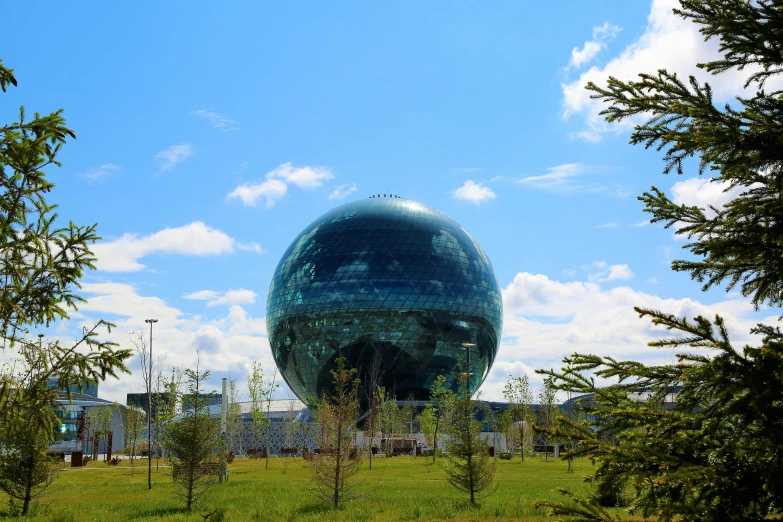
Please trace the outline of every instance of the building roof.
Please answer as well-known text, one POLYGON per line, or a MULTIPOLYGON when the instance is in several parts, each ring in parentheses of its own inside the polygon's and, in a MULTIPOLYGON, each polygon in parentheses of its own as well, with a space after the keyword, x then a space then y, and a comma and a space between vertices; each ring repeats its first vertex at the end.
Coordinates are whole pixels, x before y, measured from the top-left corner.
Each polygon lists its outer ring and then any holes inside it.
POLYGON ((56 400, 58 404, 65 405, 92 406, 96 406, 113 405, 115 402, 89 395, 72 393, 70 401, 65 393, 59 393, 56 400))

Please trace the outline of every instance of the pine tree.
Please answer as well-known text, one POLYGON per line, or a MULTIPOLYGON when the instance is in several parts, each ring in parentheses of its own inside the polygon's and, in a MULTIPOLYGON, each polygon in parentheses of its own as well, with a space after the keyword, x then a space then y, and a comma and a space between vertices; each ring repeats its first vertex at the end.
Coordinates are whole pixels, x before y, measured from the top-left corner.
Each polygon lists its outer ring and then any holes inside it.
POLYGON ((470 366, 466 372, 461 372, 463 366, 459 365, 456 379, 459 384, 458 396, 454 402, 454 415, 449 431, 451 435, 451 440, 447 445, 448 451, 446 455, 447 463, 444 467, 448 482, 457 489, 468 494, 471 504, 475 504, 480 495, 490 487, 494 479, 495 465, 495 460, 489 457, 488 445, 481 436, 482 423, 475 418, 476 402, 471 399, 469 378, 470 372, 470 366))
POLYGON ((54 480, 58 467, 56 462, 51 460, 46 452, 51 442, 51 434, 42 430, 39 425, 22 423, 15 426, 10 432, 6 432, 0 445, 0 489, 8 495, 12 507, 23 516, 27 515, 32 501, 42 496, 54 480))
POLYGON ((317 421, 320 429, 319 438, 320 454, 314 456, 312 463, 312 476, 315 486, 316 497, 337 507, 339 503, 356 497, 355 484, 350 479, 357 474, 361 466, 361 454, 352 443, 355 425, 360 413, 358 394, 359 380, 355 378, 357 370, 345 368, 345 358, 337 358, 336 369, 331 371, 333 379, 333 392, 320 400, 317 407, 317 421))
MULTIPOLYGON (((131 355, 129 350, 115 350, 116 344, 98 340, 98 331, 110 332, 112 325, 103 321, 85 329, 74 344, 28 338, 31 329, 67 319, 69 312, 84 300, 76 293, 85 270, 94 268, 95 258, 88 247, 99 239, 96 225, 80 226, 73 223, 61 227, 57 222, 56 206, 45 199, 54 187, 44 170, 60 164, 57 158, 62 146, 76 135, 66 125, 62 109, 43 117, 36 112, 30 119, 22 106, 17 123, 0 126, 0 275, 0 338, 8 356, 19 361, 15 366, 0 369, 0 438, 14 430, 16 424, 34 424, 39 433, 52 433, 59 424, 55 411, 57 393, 69 396, 71 387, 100 381, 119 372, 128 372, 123 362, 131 355), (57 377, 59 389, 47 387, 49 379, 57 377)), ((12 69, 4 67, 0 60, 0 87, 4 93, 8 87, 18 85, 12 69)))
POLYGON ((193 504, 216 482, 225 451, 225 443, 220 433, 220 420, 209 413, 209 395, 202 393, 203 383, 209 379, 210 371, 199 371, 198 366, 194 369, 184 369, 183 374, 187 389, 183 396, 190 407, 183 416, 166 426, 166 443, 173 460, 172 472, 176 492, 185 502, 187 511, 191 511, 193 504))
MULTIPOLYGON (((555 378, 559 390, 585 395, 578 407, 589 419, 582 423, 562 417, 563 428, 552 433, 581 443, 573 453, 587 456, 598 464, 591 479, 608 498, 581 499, 564 490, 574 502, 558 503, 544 502, 554 513, 582 521, 614 520, 618 517, 602 506, 612 502, 618 480, 630 484, 632 512, 666 521, 759 521, 779 517, 783 509, 783 456, 783 332, 761 323, 750 331, 761 338, 759 346, 734 347, 722 318, 679 318, 661 311, 637 308, 639 315, 676 333, 672 337, 653 342, 652 346, 683 349, 674 365, 652 366, 600 356, 576 354, 566 358, 563 370, 540 372, 555 378), (711 351, 710 356, 687 352, 688 347, 711 351), (618 382, 609 386, 596 386, 595 378, 618 382), (644 400, 637 400, 638 389, 650 390, 644 400)), ((688 273, 707 288, 719 285, 739 289, 757 307, 783 305, 783 170, 783 91, 764 92, 763 83, 783 72, 783 10, 778 0, 682 0, 675 13, 698 24, 705 38, 719 38, 723 59, 698 65, 714 75, 733 69, 749 72, 746 85, 758 88, 753 96, 736 99, 732 106, 718 107, 713 103, 711 87, 692 78, 685 82, 672 73, 642 74, 637 82, 610 78, 606 88, 588 84, 595 96, 610 105, 603 113, 610 122, 638 115, 650 118, 635 128, 630 142, 664 150, 665 172, 685 172, 687 157, 699 156, 699 173, 712 172, 712 180, 745 191, 721 208, 676 205, 655 187, 640 197, 654 222, 663 222, 691 240, 686 247, 697 259, 673 261, 672 269, 688 273)))
POLYGON ((664 151, 665 172, 684 173, 686 158, 699 156, 699 174, 712 173, 711 181, 725 182, 727 188, 740 188, 746 191, 721 208, 677 205, 655 186, 640 197, 653 223, 662 222, 690 240, 684 247, 700 259, 672 261, 672 270, 688 273, 706 289, 723 283, 728 291, 736 287, 758 307, 764 304, 783 306, 783 245, 780 240, 783 235, 781 189, 783 185, 781 126, 783 122, 783 91, 764 92, 763 83, 783 72, 783 53, 779 44, 783 35, 783 11, 778 0, 751 2, 736 0, 680 0, 681 6, 675 13, 700 25, 700 31, 706 39, 719 38, 723 59, 697 65, 714 75, 730 70, 751 70, 745 85, 759 88, 753 97, 738 97, 733 104, 720 107, 714 104, 712 90, 708 83, 701 84, 693 76, 686 81, 663 69, 654 74, 640 74, 638 81, 625 81, 612 77, 605 88, 589 82, 592 97, 610 104, 602 113, 610 123, 634 116, 651 116, 646 122, 636 126, 630 142, 664 151))

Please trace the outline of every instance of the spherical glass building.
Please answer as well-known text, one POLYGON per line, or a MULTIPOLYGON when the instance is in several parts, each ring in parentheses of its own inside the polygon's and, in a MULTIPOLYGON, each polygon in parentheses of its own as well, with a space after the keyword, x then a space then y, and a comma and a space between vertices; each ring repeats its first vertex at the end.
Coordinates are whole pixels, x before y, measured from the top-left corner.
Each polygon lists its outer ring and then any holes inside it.
POLYGON ((484 380, 497 354, 502 328, 502 305, 501 294, 490 261, 474 239, 463 228, 447 216, 423 204, 402 198, 376 196, 335 208, 309 225, 290 245, 276 269, 268 295, 267 324, 273 356, 284 379, 300 399, 309 404, 331 389, 332 373, 337 357, 345 357, 349 367, 358 368, 365 404, 373 373, 379 384, 400 400, 413 396, 417 400, 430 400, 430 389, 437 376, 445 375, 452 390, 457 386, 451 376, 461 360, 464 366, 470 348, 471 387, 474 392, 484 380))

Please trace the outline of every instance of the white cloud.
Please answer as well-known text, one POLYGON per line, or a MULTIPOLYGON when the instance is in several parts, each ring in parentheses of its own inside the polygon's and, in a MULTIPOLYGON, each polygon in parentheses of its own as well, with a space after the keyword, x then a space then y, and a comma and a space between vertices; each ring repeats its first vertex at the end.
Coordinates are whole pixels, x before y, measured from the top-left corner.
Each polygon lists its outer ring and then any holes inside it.
POLYGON ((651 224, 649 220, 644 220, 639 222, 629 225, 629 226, 637 228, 639 228, 647 226, 651 224))
POLYGON ((624 199, 630 195, 628 188, 618 184, 610 178, 603 176, 611 171, 612 167, 590 166, 580 163, 568 163, 545 168, 546 174, 522 177, 514 182, 524 188, 560 193, 594 193, 624 199))
MULTIPOLYGON (((546 275, 521 272, 502 290, 504 306, 504 332, 498 356, 482 388, 482 395, 489 400, 502 400, 502 388, 509 374, 518 375, 523 371, 529 375, 535 387, 541 385, 541 377, 532 372, 537 368, 560 368, 562 358, 575 352, 605 355, 652 364, 674 362, 674 350, 649 347, 648 341, 670 336, 666 330, 638 317, 633 306, 656 309, 682 317, 702 315, 711 319, 718 312, 724 317, 735 346, 754 341, 748 334, 749 328, 759 322, 776 325, 777 317, 756 315, 746 300, 735 298, 708 305, 689 298, 666 299, 625 286, 605 289, 593 282, 561 282, 549 279, 546 275)), ((251 362, 259 361, 269 376, 274 370, 264 319, 253 317, 240 305, 231 305, 226 315, 211 319, 184 313, 155 296, 142 295, 132 285, 109 282, 99 283, 84 283, 82 292, 88 300, 80 306, 79 319, 68 323, 74 330, 101 317, 117 324, 109 338, 128 348, 127 331, 148 332, 147 318, 159 319, 154 328, 154 353, 165 355, 164 367, 180 366, 193 367, 199 349, 201 367, 213 372, 209 386, 219 387, 220 378, 231 376, 239 378, 241 390, 251 362)), ((128 363, 133 373, 100 384, 100 397, 124 402, 126 392, 140 391, 143 385, 136 358, 128 363)), ((226 294, 210 291, 193 292, 205 301, 226 294)), ((279 396, 284 397, 287 390, 283 384, 279 396)), ((0 352, 0 358, 8 358, 8 354, 0 352)))
POLYGON ((547 174, 525 177, 515 182, 519 184, 528 187, 540 189, 557 190, 573 190, 580 187, 576 184, 576 179, 585 172, 585 166, 580 163, 569 163, 547 168, 547 174))
POLYGON ((185 299, 196 300, 211 300, 216 299, 221 295, 218 292, 210 290, 202 290, 194 292, 181 296, 185 299))
POLYGON ((634 275, 627 264, 608 265, 606 262, 600 261, 592 264, 595 271, 590 273, 588 276, 588 281, 599 283, 613 281, 633 279, 634 275))
MULTIPOLYGON (((726 204, 747 190, 747 187, 738 186, 731 189, 729 183, 709 178, 698 177, 675 183, 671 190, 671 200, 678 205, 695 206, 700 207, 708 218, 715 217, 715 213, 710 206, 720 209, 726 204)), ((686 236, 675 235, 675 240, 685 240, 686 236)), ((685 224, 675 223, 674 228, 679 230, 685 224)))
POLYGON ((221 293, 209 290, 202 290, 181 296, 185 299, 198 300, 207 300, 207 306, 229 305, 248 304, 255 303, 257 295, 255 291, 244 289, 238 289, 236 290, 230 290, 224 293, 221 293))
POLYGON ((733 340, 737 346, 753 341, 748 332, 752 326, 761 321, 776 325, 776 316, 760 317, 746 300, 732 299, 710 305, 706 305, 690 298, 666 299, 627 287, 604 288, 592 282, 557 282, 544 275, 519 272, 503 290, 504 314, 504 327, 502 343, 496 360, 481 390, 487 399, 502 400, 502 388, 509 374, 518 375, 524 370, 536 387, 541 385, 541 376, 532 373, 534 369, 561 368, 562 358, 575 352, 611 356, 624 360, 635 360, 650 364, 664 364, 674 362, 674 350, 649 347, 647 342, 672 335, 663 328, 653 326, 648 319, 640 319, 633 306, 656 309, 682 317, 693 318, 699 314, 712 319, 718 312, 724 317, 733 340))
POLYGON ((619 227, 619 224, 615 222, 608 222, 610 223, 605 223, 597 226, 596 228, 614 228, 619 227))
POLYGON ((714 76, 697 68, 696 64, 719 59, 721 55, 718 51, 719 42, 715 38, 706 43, 703 36, 698 31, 699 25, 673 14, 672 9, 680 6, 678 0, 653 0, 645 31, 639 38, 602 67, 592 67, 581 74, 576 80, 562 84, 563 99, 562 104, 564 119, 577 114, 584 118, 585 129, 574 133, 574 137, 590 141, 599 141, 604 133, 628 131, 641 120, 637 118, 630 118, 621 123, 607 124, 599 113, 603 106, 602 101, 590 99, 591 93, 583 87, 590 81, 603 86, 610 76, 627 81, 637 79, 639 73, 653 74, 662 67, 686 80, 690 74, 703 81, 709 81, 717 101, 725 101, 744 90, 742 86, 746 77, 753 73, 750 67, 743 72, 733 70, 714 76))
POLYGON ((258 183, 245 183, 234 189, 227 197, 230 199, 239 198, 245 206, 255 206, 258 200, 263 201, 266 209, 272 208, 288 191, 288 183, 293 184, 303 189, 314 189, 319 187, 325 182, 335 177, 328 169, 321 167, 295 167, 289 162, 280 165, 266 174, 266 179, 258 183))
POLYGON ((183 144, 179 145, 173 145, 155 155, 155 157, 160 166, 160 171, 163 172, 167 171, 191 157, 193 153, 192 147, 188 144, 183 144))
POLYGON ((700 177, 701 178, 693 178, 683 181, 675 183, 672 188, 672 200, 679 205, 696 206, 705 209, 710 206, 720 208, 747 190, 745 187, 736 187, 729 189, 729 183, 700 177))
POLYGON ((120 166, 114 164, 109 163, 99 166, 101 167, 94 168, 84 172, 77 173, 77 176, 85 178, 96 181, 107 177, 121 168, 120 166))
POLYGON ((236 249, 250 250, 258 253, 262 251, 258 244, 252 243, 248 245, 240 243, 223 232, 207 226, 202 222, 194 222, 184 226, 164 229, 158 232, 142 237, 128 233, 115 240, 101 242, 91 247, 98 260, 96 265, 99 270, 114 272, 127 272, 143 270, 145 266, 138 261, 143 257, 157 253, 202 256, 218 255, 232 252, 236 249))
POLYGON ((243 251, 246 251, 258 254, 261 254, 267 252, 256 242, 252 242, 248 243, 236 242, 236 248, 243 251))
POLYGON ((190 112, 193 114, 206 121, 214 128, 223 131, 241 130, 237 121, 234 120, 221 115, 216 112, 211 108, 207 109, 201 109, 190 112))
MULTIPOLYGON (((246 389, 244 381, 254 360, 261 363, 266 375, 271 375, 275 369, 268 343, 265 319, 251 316, 241 305, 232 304, 225 314, 213 319, 187 314, 169 305, 161 298, 139 294, 139 289, 127 284, 108 282, 83 284, 82 292, 88 300, 79 306, 83 324, 90 324, 99 318, 110 320, 116 324, 111 334, 102 338, 116 341, 124 348, 133 348, 128 339, 128 332, 142 332, 148 336, 149 326, 143 322, 148 318, 159 319, 153 330, 153 350, 156 364, 160 364, 165 373, 175 366, 194 368, 196 361, 196 351, 198 348, 201 368, 209 369, 212 375, 207 389, 219 389, 221 377, 238 377, 240 390, 246 389)), ((99 385, 100 397, 125 403, 125 393, 141 391, 142 381, 138 360, 135 356, 128 365, 134 374, 120 376, 120 380, 110 379, 99 385)), ((70 328, 79 328, 81 324, 70 321, 70 328)))
POLYGON ((324 182, 334 178, 334 176, 328 169, 321 167, 312 167, 308 166, 300 167, 295 167, 289 162, 281 165, 267 174, 268 179, 278 178, 304 189, 314 189, 320 187, 324 182))
POLYGON ((330 201, 331 200, 340 200, 344 199, 354 192, 358 190, 356 185, 353 183, 348 184, 344 184, 340 185, 333 190, 328 197, 330 201))
POLYGON ((245 206, 255 206, 259 199, 264 202, 265 208, 272 208, 278 200, 280 200, 287 192, 287 185, 281 181, 276 179, 269 179, 257 184, 243 184, 234 189, 228 196, 229 199, 239 198, 245 206))
POLYGON ((615 38, 622 29, 618 26, 610 24, 608 21, 600 26, 593 27, 593 39, 585 42, 581 49, 577 47, 573 48, 570 61, 567 68, 577 68, 593 60, 602 49, 606 48, 607 43, 615 38))
POLYGON ((482 183, 476 183, 471 180, 467 180, 463 185, 458 188, 452 193, 452 197, 476 204, 496 198, 496 195, 492 189, 483 185, 482 183))

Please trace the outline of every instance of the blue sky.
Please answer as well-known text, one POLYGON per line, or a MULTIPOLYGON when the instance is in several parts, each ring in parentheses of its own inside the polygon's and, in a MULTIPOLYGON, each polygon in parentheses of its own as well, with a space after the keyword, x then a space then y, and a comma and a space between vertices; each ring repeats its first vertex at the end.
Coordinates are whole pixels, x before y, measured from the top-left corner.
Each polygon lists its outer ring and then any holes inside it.
MULTIPOLYGON (((145 317, 158 317, 154 347, 167 354, 163 365, 193 364, 196 347, 215 380, 228 375, 242 380, 254 359, 273 371, 264 322, 267 287, 278 260, 296 234, 319 215, 342 202, 386 192, 421 201, 453 217, 477 239, 493 262, 506 304, 504 339, 499 359, 482 392, 497 399, 506 375, 555 365, 575 349, 657 362, 672 360, 671 352, 652 351, 644 344, 660 334, 634 316, 632 305, 653 306, 682 315, 720 312, 728 317, 739 340, 756 320, 774 321, 772 311, 755 312, 739 295, 718 290, 702 294, 698 284, 669 270, 670 259, 685 255, 671 230, 648 224, 637 196, 654 184, 682 203, 719 205, 732 196, 689 169, 685 176, 663 176, 660 154, 628 145, 630 124, 605 126, 582 87, 588 80, 603 81, 610 75, 626 78, 664 66, 687 75, 695 72, 694 63, 715 57, 717 43, 704 43, 692 25, 671 16, 672 0, 549 3, 504 1, 490 6, 468 2, 299 4, 175 2, 40 4, 11 3, 3 9, 4 64, 15 69, 20 86, 2 95, 1 121, 12 121, 17 106, 45 113, 61 108, 79 138, 63 147, 61 169, 50 169, 61 219, 100 224, 99 268, 84 279, 85 305, 53 333, 68 338, 80 326, 103 316, 119 324, 114 338, 127 345, 128 332, 143 330, 145 317)), ((140 390, 140 377, 136 374, 101 385, 101 395, 123 401, 125 392, 140 390)), ((720 101, 740 92, 742 77, 730 74, 711 80, 720 101)))

